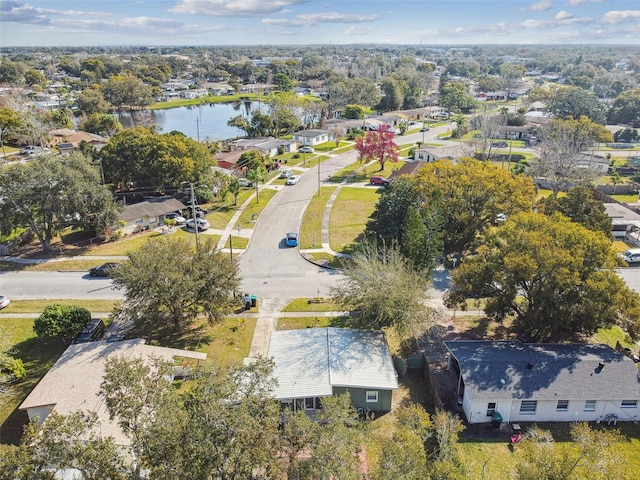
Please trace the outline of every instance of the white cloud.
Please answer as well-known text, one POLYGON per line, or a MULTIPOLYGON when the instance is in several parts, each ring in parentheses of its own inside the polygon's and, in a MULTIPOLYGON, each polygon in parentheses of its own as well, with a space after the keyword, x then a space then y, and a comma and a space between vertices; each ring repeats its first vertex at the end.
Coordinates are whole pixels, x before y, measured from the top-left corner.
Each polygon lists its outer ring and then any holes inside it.
POLYGON ((177 4, 169 9, 170 12, 184 14, 214 16, 221 17, 252 17, 261 16, 267 14, 280 13, 288 9, 289 6, 311 3, 311 0, 180 0, 177 4))
POLYGON ((558 12, 555 17, 556 20, 564 20, 568 19, 573 18, 573 14, 570 13, 563 10, 559 12, 558 12))
POLYGON ((576 6, 585 3, 602 3, 603 0, 569 0, 569 5, 572 6, 576 6))
POLYGON ((603 16, 602 21, 605 24, 616 24, 635 20, 640 19, 640 10, 626 10, 624 11, 609 11, 603 16))
POLYGON ((373 27, 359 26, 352 26, 344 31, 344 34, 349 35, 366 35, 371 33, 375 30, 373 27))
POLYGON ((361 23, 374 21, 379 19, 380 15, 375 14, 365 15, 357 15, 345 14, 334 12, 330 12, 326 13, 306 14, 296 16, 300 19, 308 21, 310 24, 321 23, 361 23))
POLYGON ((549 0, 542 0, 540 1, 535 3, 531 5, 530 4, 529 10, 536 11, 545 11, 550 9, 554 6, 553 5, 549 0))

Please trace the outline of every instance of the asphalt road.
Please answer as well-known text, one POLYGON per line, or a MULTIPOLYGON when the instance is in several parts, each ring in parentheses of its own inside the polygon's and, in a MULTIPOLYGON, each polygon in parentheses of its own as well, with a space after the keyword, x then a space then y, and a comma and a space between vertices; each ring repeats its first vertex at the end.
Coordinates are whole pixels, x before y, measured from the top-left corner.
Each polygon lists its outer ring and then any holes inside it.
POLYGON ((14 300, 25 299, 121 299, 123 294, 113 288, 110 278, 94 278, 89 276, 88 272, 0 272, 0 293, 14 300))

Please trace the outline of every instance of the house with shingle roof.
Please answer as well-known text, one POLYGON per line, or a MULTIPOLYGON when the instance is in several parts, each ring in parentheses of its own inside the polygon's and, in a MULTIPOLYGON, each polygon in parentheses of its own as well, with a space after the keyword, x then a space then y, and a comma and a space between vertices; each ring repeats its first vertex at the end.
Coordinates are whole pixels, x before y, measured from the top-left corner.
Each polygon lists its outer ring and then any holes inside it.
POLYGON ((169 196, 163 196, 161 197, 149 198, 144 201, 126 206, 119 216, 119 218, 125 225, 120 229, 126 234, 130 234, 139 231, 158 227, 164 225, 164 216, 169 213, 183 210, 187 208, 181 201, 169 196))
POLYGON ((111 420, 103 399, 99 395, 101 384, 104 378, 106 360, 110 358, 141 358, 145 360, 159 359, 173 363, 176 358, 189 358, 200 362, 206 359, 205 353, 147 345, 142 338, 110 343, 104 340, 70 345, 22 403, 19 409, 27 412, 30 420, 37 419, 40 423, 44 422, 51 411, 64 415, 80 410, 95 412, 98 418, 100 431, 103 436, 113 438, 116 445, 125 448, 131 445, 131 441, 117 424, 117 420, 111 420))
POLYGON ((294 410, 312 411, 321 408, 322 397, 349 393, 353 404, 356 408, 378 412, 387 412, 391 410, 392 392, 398 388, 397 376, 384 332, 328 327, 271 332, 267 356, 275 362, 274 376, 278 383, 273 392, 275 399, 294 410))
POLYGON ((597 344, 529 344, 516 341, 450 341, 444 343, 449 353, 447 370, 453 370, 458 379, 456 391, 450 393, 457 396, 469 423, 490 423, 494 412, 498 412, 505 422, 590 421, 640 421, 640 378, 638 369, 631 359, 607 345, 597 344))

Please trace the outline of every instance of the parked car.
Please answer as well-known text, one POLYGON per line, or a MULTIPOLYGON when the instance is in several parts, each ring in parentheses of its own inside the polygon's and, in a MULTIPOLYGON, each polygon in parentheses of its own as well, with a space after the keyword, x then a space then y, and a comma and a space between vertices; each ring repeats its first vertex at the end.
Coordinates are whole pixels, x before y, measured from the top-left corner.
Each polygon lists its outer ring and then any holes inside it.
POLYGON ((286 179, 293 175, 293 174, 292 170, 286 169, 280 173, 280 174, 279 178, 284 179, 286 179))
POLYGON ((210 226, 209 222, 207 220, 200 218, 196 218, 198 219, 191 219, 187 220, 186 224, 185 224, 187 228, 194 229, 195 229, 196 222, 197 224, 198 231, 202 231, 207 230, 210 226))
POLYGON ((294 232, 288 232, 286 235, 285 240, 285 245, 293 247, 298 246, 298 233, 294 232))
POLYGON ((379 176, 371 176, 370 179, 369 183, 372 185, 380 185, 385 186, 385 187, 389 185, 389 180, 383 177, 379 176))
POLYGON ((254 185, 254 183, 245 178, 240 178, 239 181, 239 185, 242 187, 253 187, 254 185))
POLYGON ((628 265, 640 265, 640 251, 639 247, 634 249, 629 249, 622 253, 622 259, 626 261, 628 265))
POLYGON ((104 322, 100 319, 92 319, 86 327, 74 338, 73 342, 74 344, 85 343, 98 340, 102 338, 105 332, 106 328, 104 322))
POLYGON ((430 127, 425 126, 421 128, 420 132, 425 132, 430 130, 430 127))
POLYGON ((165 215, 165 219, 175 220, 177 225, 184 225, 186 222, 186 218, 177 213, 173 212, 165 215))
POLYGON ((89 275, 92 277, 106 277, 110 276, 111 269, 118 266, 118 264, 113 262, 108 262, 96 267, 91 268, 89 271, 89 275))
POLYGON ((300 154, 301 153, 314 153, 314 149, 310 147, 306 146, 299 149, 300 154))
POLYGON ((295 185, 300 179, 300 175, 292 175, 287 179, 286 184, 287 185, 295 185))
POLYGON ((0 309, 2 309, 6 307, 10 304, 10 300, 8 297, 0 295, 0 309))

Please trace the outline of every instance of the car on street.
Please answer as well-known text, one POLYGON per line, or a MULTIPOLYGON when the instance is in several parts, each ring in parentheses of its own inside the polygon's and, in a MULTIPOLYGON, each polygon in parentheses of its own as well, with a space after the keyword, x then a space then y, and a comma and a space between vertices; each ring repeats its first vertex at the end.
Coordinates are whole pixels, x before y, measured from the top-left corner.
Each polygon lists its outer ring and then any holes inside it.
POLYGON ((0 309, 2 309, 6 307, 10 304, 10 300, 8 297, 0 295, 0 309))
POLYGON ((293 175, 293 174, 292 170, 286 169, 280 173, 279 178, 284 179, 286 179, 293 175))
POLYGON ((425 126, 421 128, 420 132, 426 132, 430 130, 430 128, 426 126, 425 126))
POLYGON ((285 240, 285 245, 293 247, 298 246, 298 233, 294 232, 288 232, 286 235, 285 240))
POLYGON ((186 222, 186 218, 177 213, 173 212, 174 213, 169 213, 165 215, 165 219, 175 220, 177 225, 184 225, 186 222))
POLYGON ((621 254, 621 258, 630 266, 640 266, 640 251, 639 247, 634 249, 630 249, 625 251, 621 254))
POLYGON ((91 268, 89 271, 89 275, 92 277, 106 277, 110 276, 110 270, 118 266, 118 264, 113 262, 108 262, 96 267, 91 268))
POLYGON ((295 185, 300 179, 300 175, 293 175, 289 177, 286 182, 286 185, 295 185))
POLYGON ((305 147, 300 148, 299 151, 301 153, 314 153, 314 149, 310 147, 305 146, 305 147))
POLYGON ((371 176, 370 179, 369 183, 372 185, 378 185, 385 186, 385 187, 389 185, 389 180, 383 177, 379 176, 371 176))
POLYGON ((195 225, 197 224, 197 227, 198 231, 202 231, 206 230, 210 227, 210 223, 206 220, 201 218, 196 218, 198 219, 191 219, 187 220, 185 226, 190 229, 195 229, 195 225))

